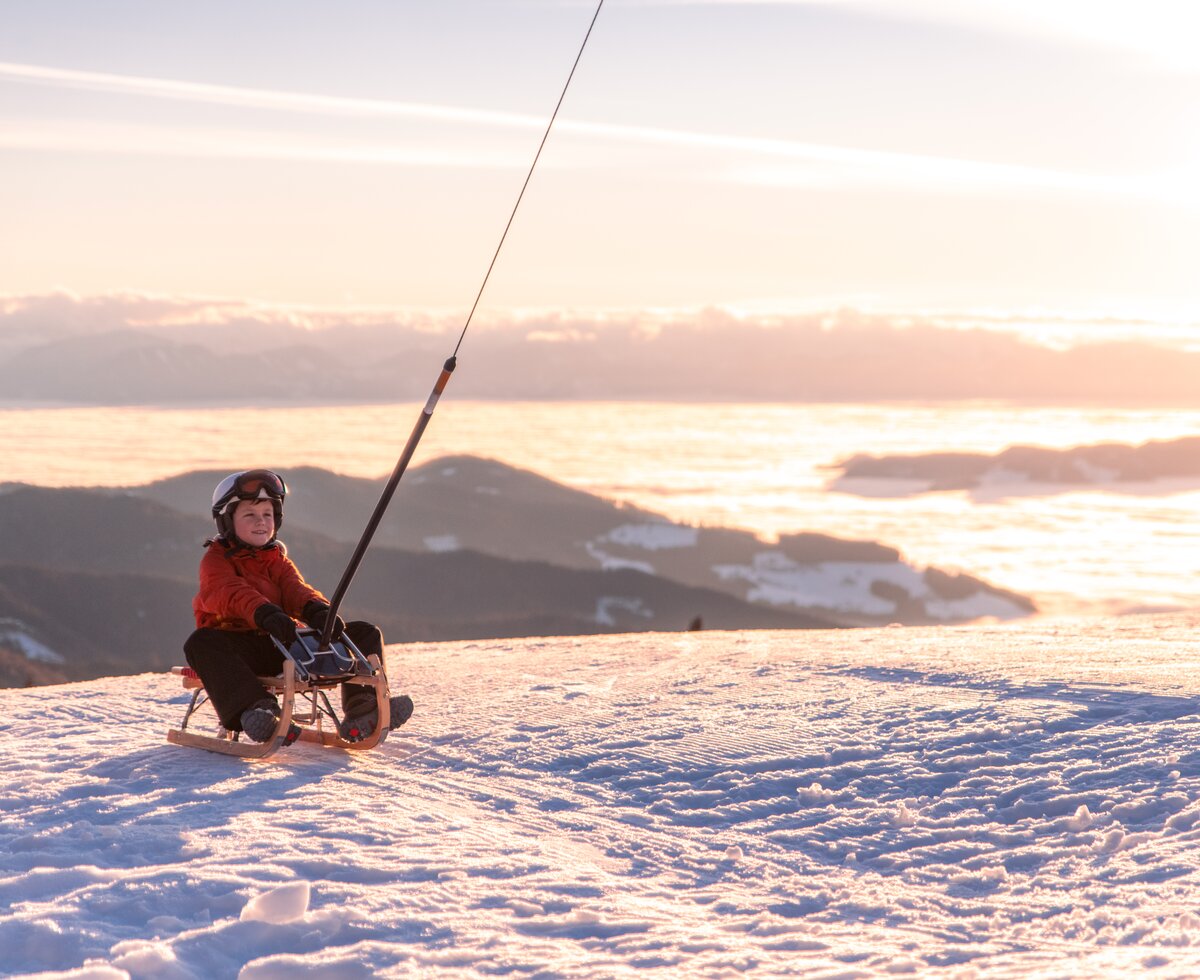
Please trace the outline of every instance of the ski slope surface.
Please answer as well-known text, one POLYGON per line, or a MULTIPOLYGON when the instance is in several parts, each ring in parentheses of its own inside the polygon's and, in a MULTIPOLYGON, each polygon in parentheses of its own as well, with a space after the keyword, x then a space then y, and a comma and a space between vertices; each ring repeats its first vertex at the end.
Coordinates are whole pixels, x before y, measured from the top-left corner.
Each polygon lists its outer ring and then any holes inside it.
POLYGON ((414 695, 415 717, 373 753, 347 753, 302 743, 251 763, 165 743, 187 700, 176 677, 154 674, 0 693, 0 974, 103 978, 635 977, 1200 977, 1200 674, 1195 619, 1134 617, 951 628, 627 635, 394 646, 387 653, 394 688, 414 695))

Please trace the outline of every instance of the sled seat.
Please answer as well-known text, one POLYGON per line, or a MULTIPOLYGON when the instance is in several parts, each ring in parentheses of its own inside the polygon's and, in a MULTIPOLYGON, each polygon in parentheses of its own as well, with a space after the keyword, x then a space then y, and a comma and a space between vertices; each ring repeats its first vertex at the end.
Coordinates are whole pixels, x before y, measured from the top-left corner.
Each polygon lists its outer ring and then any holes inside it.
POLYGON ((180 677, 184 689, 193 693, 180 728, 167 731, 167 740, 172 743, 245 758, 265 758, 284 746, 299 740, 351 750, 366 750, 374 747, 386 738, 391 723, 389 689, 379 658, 373 655, 365 659, 372 672, 345 677, 298 679, 294 662, 285 659, 281 675, 258 678, 264 687, 278 698, 281 712, 276 731, 267 741, 260 743, 239 739, 237 733, 227 731, 218 722, 215 735, 204 735, 188 729, 193 716, 208 700, 202 681, 191 666, 173 666, 170 673, 180 677), (365 739, 354 742, 343 739, 338 730, 340 720, 326 692, 344 682, 373 688, 376 699, 377 723, 374 732, 365 739))
MULTIPOLYGON (((203 689, 203 684, 197 673, 192 667, 184 665, 176 665, 171 668, 170 673, 181 677, 182 685, 185 690, 192 690, 203 689)), ((304 687, 315 688, 329 688, 340 684, 345 677, 311 679, 307 682, 296 680, 296 691, 301 691, 304 687)), ((266 688, 273 693, 279 693, 286 690, 285 677, 281 674, 273 676, 259 676, 258 680, 266 688)))

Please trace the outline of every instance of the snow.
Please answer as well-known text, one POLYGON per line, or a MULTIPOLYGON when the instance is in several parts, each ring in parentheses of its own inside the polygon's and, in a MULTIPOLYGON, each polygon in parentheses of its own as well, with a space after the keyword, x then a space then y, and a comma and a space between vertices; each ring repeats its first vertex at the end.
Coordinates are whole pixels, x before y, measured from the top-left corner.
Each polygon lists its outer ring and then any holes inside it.
POLYGON ((423 540, 426 549, 432 552, 442 553, 453 552, 461 549, 461 544, 459 539, 456 535, 450 534, 443 535, 426 536, 423 540))
POLYGON ((626 569, 630 569, 652 575, 656 572, 650 563, 638 560, 626 559, 614 556, 602 550, 595 541, 588 541, 585 546, 588 553, 600 566, 604 571, 614 571, 626 569))
POLYGON ((603 546, 610 545, 652 551, 670 549, 695 548, 699 539, 699 530, 693 527, 665 522, 646 522, 635 524, 629 523, 620 525, 603 535, 585 544, 588 554, 606 571, 629 569, 655 575, 654 565, 644 561, 614 556, 607 552, 603 546))
POLYGON ((960 599, 935 598, 931 590, 923 587, 920 591, 926 613, 935 620, 955 622, 963 622, 988 619, 1004 620, 1026 615, 1026 612, 1005 596, 981 591, 960 599))
POLYGON ((599 539, 601 543, 608 541, 627 547, 636 547, 649 550, 692 548, 698 544, 699 530, 694 527, 664 522, 648 522, 636 524, 624 524, 615 528, 599 539))
POLYGON ((240 914, 240 919, 278 924, 294 921, 303 917, 308 908, 311 891, 309 881, 299 881, 282 885, 267 892, 257 895, 248 902, 240 914))
POLYGON ((729 564, 714 566, 713 572, 724 581, 740 580, 751 584, 745 596, 749 601, 844 613, 886 616, 897 613, 897 598, 880 590, 881 584, 894 586, 898 594, 921 603, 927 615, 938 619, 971 620, 988 618, 1011 619, 1028 615, 1028 611, 1005 596, 981 590, 960 599, 947 599, 937 595, 925 580, 921 571, 903 562, 828 561, 810 564, 799 564, 777 550, 755 554, 751 564, 729 564))
POLYGON ((620 635, 390 646, 389 672, 418 703, 413 720, 372 753, 346 753, 302 743, 252 763, 165 743, 187 700, 176 678, 163 674, 0 692, 0 972, 98 978, 521 977, 1013 977, 1200 976, 1200 677, 1190 617, 1130 618, 948 628, 620 635))
POLYGON ((600 597, 597 601, 596 613, 594 618, 596 623, 607 626, 614 626, 618 623, 613 611, 642 616, 647 619, 652 618, 653 613, 644 607, 643 600, 636 598, 614 597, 600 597))
POLYGON ((55 665, 65 663, 65 658, 44 644, 29 635, 27 626, 21 620, 13 618, 0 618, 0 644, 5 644, 15 649, 30 661, 39 661, 55 665))

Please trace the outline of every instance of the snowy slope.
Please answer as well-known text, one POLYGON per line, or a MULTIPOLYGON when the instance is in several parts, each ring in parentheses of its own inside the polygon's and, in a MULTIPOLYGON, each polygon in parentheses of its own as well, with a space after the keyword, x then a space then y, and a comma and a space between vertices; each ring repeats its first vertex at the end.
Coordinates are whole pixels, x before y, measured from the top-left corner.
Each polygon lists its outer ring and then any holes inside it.
POLYGON ((85 977, 541 977, 1200 976, 1200 681, 1191 619, 1030 622, 999 627, 634 635, 391 647, 390 671, 418 701, 411 724, 370 755, 299 746, 256 764, 167 745, 162 735, 184 706, 175 678, 146 675, 0 694, 0 972, 64 971, 85 977))

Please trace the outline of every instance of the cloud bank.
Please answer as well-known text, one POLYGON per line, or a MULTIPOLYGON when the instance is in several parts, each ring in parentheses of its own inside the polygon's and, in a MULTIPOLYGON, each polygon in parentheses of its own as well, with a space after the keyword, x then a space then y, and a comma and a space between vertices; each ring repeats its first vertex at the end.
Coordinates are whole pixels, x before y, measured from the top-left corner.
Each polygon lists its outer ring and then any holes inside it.
MULTIPOLYGON (((967 326, 971 318, 882 316, 847 310, 791 316, 739 317, 718 309, 689 314, 540 315, 474 324, 463 350, 455 394, 475 398, 786 401, 791 402, 998 399, 1046 402, 1200 405, 1200 354, 1136 341, 1111 341, 1051 350, 1010 333, 967 326)), ((386 312, 289 309, 218 300, 193 300, 118 294, 83 298, 61 294, 0 298, 0 381, 8 401, 43 400, 107 404, 245 400, 248 391, 265 401, 393 401, 424 398, 462 323, 458 319, 386 312)))

